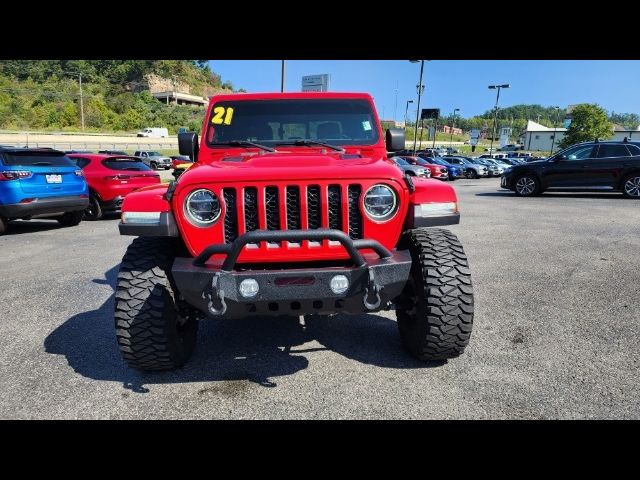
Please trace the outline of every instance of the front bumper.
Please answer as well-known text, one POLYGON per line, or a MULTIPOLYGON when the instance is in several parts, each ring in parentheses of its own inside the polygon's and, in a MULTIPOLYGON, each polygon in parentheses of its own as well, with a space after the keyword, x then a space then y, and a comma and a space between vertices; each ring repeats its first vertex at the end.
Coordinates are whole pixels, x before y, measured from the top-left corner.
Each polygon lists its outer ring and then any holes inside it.
POLYGON ((88 196, 61 196, 59 197, 37 198, 33 201, 28 203, 20 203, 16 204, 0 205, 0 216, 10 219, 23 218, 44 215, 62 214, 67 212, 84 210, 88 206, 89 202, 88 196))
POLYGON ((115 212, 120 211, 123 203, 124 196, 118 196, 114 198, 107 201, 102 201, 101 206, 104 211, 115 212))
POLYGON ((501 177, 500 184, 501 188, 511 190, 513 189, 510 181, 509 177, 505 175, 502 175, 501 177))
POLYGON ((373 240, 352 240, 343 231, 319 229, 311 231, 254 231, 238 237, 231 245, 212 245, 196 258, 176 258, 172 268, 173 277, 179 293, 189 304, 212 317, 238 318, 253 315, 292 315, 346 313, 356 314, 381 310, 387 307, 401 292, 409 276, 412 262, 408 251, 398 251, 390 252, 373 240), (350 253, 352 261, 350 266, 338 266, 296 265, 291 267, 250 269, 236 268, 235 261, 245 244, 260 241, 300 241, 303 237, 308 240, 327 239, 340 241, 350 253), (254 279, 259 287, 256 295, 250 298, 243 297, 238 288, 244 279, 254 279), (331 279, 336 275, 344 275, 348 281, 348 289, 343 293, 334 293, 330 287, 331 279), (227 258, 221 263, 206 263, 209 257, 216 253, 227 253, 227 258), (358 250, 364 248, 374 250, 380 259, 372 255, 361 255, 358 250))

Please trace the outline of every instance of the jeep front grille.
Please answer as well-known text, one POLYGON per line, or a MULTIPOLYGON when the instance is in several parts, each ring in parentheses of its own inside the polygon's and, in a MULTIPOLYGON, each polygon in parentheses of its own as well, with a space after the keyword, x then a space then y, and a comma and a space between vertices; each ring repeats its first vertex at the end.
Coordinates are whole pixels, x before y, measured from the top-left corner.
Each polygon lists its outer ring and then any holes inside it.
POLYGON ((231 188, 224 188, 223 193, 224 200, 226 207, 224 222, 225 243, 231 243, 238 237, 238 223, 236 205, 236 190, 231 188))
POLYGON ((224 227, 225 243, 230 243, 241 233, 259 229, 274 230, 284 229, 293 230, 327 228, 342 230, 354 239, 363 238, 364 230, 362 215, 360 209, 360 202, 363 187, 359 184, 339 184, 311 185, 287 185, 283 187, 273 186, 260 187, 248 186, 241 189, 223 188, 223 195, 226 206, 226 213, 224 217, 224 227), (243 205, 238 205, 237 195, 243 200, 243 205))
POLYGON ((348 190, 349 220, 349 236, 354 239, 362 238, 362 216, 360 211, 359 204, 362 189, 360 185, 349 185, 348 190))

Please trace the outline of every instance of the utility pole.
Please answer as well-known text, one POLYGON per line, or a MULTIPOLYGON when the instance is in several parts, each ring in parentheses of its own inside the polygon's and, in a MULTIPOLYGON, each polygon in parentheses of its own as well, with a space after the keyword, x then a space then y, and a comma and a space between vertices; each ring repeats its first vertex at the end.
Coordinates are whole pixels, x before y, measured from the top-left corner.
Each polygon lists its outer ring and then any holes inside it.
POLYGON ((452 115, 452 123, 450 133, 450 148, 452 148, 452 144, 453 130, 455 126, 455 116, 456 112, 459 112, 460 110, 459 108, 455 108, 452 115))
POLYGON ((81 127, 84 132, 85 127, 84 114, 83 100, 82 79, 82 75, 83 74, 79 73, 79 80, 80 96, 80 100, 81 120, 81 127))
POLYGON ((559 106, 555 106, 556 112, 556 119, 554 125, 554 133, 552 141, 551 151, 550 155, 553 155, 554 145, 555 145, 555 141, 557 134, 557 126, 559 114, 560 107, 559 106))
POLYGON ((394 110, 394 114, 393 119, 395 123, 397 120, 397 112, 398 94, 398 80, 397 83, 395 91, 395 97, 394 110))
POLYGON ((418 128, 418 123, 420 112, 420 108, 421 96, 424 89, 424 86, 422 82, 423 78, 424 60, 410 60, 411 63, 415 63, 420 62, 421 64, 419 82, 417 86, 417 93, 418 95, 417 102, 416 119, 414 131, 414 136, 413 155, 415 156, 416 152, 416 148, 418 128))
POLYGON ((282 60, 281 63, 281 92, 284 92, 285 86, 285 77, 286 71, 285 60, 282 60))
POLYGON ((490 89, 497 89, 497 94, 495 106, 494 120, 493 124, 491 140, 490 144, 489 155, 492 155, 492 150, 496 127, 497 119, 497 115, 499 107, 498 107, 500 91, 501 88, 510 88, 510 84, 504 84, 502 85, 491 85, 487 87, 490 89))

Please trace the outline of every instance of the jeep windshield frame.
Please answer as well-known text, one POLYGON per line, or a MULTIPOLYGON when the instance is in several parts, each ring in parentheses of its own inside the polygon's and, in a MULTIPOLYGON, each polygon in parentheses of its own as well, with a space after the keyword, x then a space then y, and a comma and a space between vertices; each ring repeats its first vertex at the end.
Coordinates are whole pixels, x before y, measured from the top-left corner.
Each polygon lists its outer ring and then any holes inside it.
POLYGON ((271 147, 286 144, 303 146, 303 142, 321 142, 335 146, 372 146, 379 143, 379 130, 377 117, 369 101, 361 98, 332 98, 312 99, 293 98, 289 99, 263 99, 249 100, 235 99, 221 100, 212 106, 207 123, 205 142, 211 149, 228 148, 223 142, 238 141, 252 142, 271 147))

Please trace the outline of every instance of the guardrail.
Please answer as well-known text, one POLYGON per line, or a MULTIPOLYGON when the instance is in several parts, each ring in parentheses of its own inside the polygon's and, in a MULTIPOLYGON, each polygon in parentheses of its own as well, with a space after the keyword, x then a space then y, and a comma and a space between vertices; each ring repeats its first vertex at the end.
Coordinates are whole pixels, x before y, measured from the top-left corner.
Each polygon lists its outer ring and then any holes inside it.
POLYGON ((169 143, 125 143, 103 142, 99 143, 91 142, 73 142, 69 143, 59 142, 30 142, 28 144, 25 142, 12 142, 11 145, 20 148, 24 147, 47 148, 52 148, 63 151, 70 150, 88 150, 92 151, 105 150, 122 150, 126 151, 149 150, 178 150, 178 141, 169 143))

